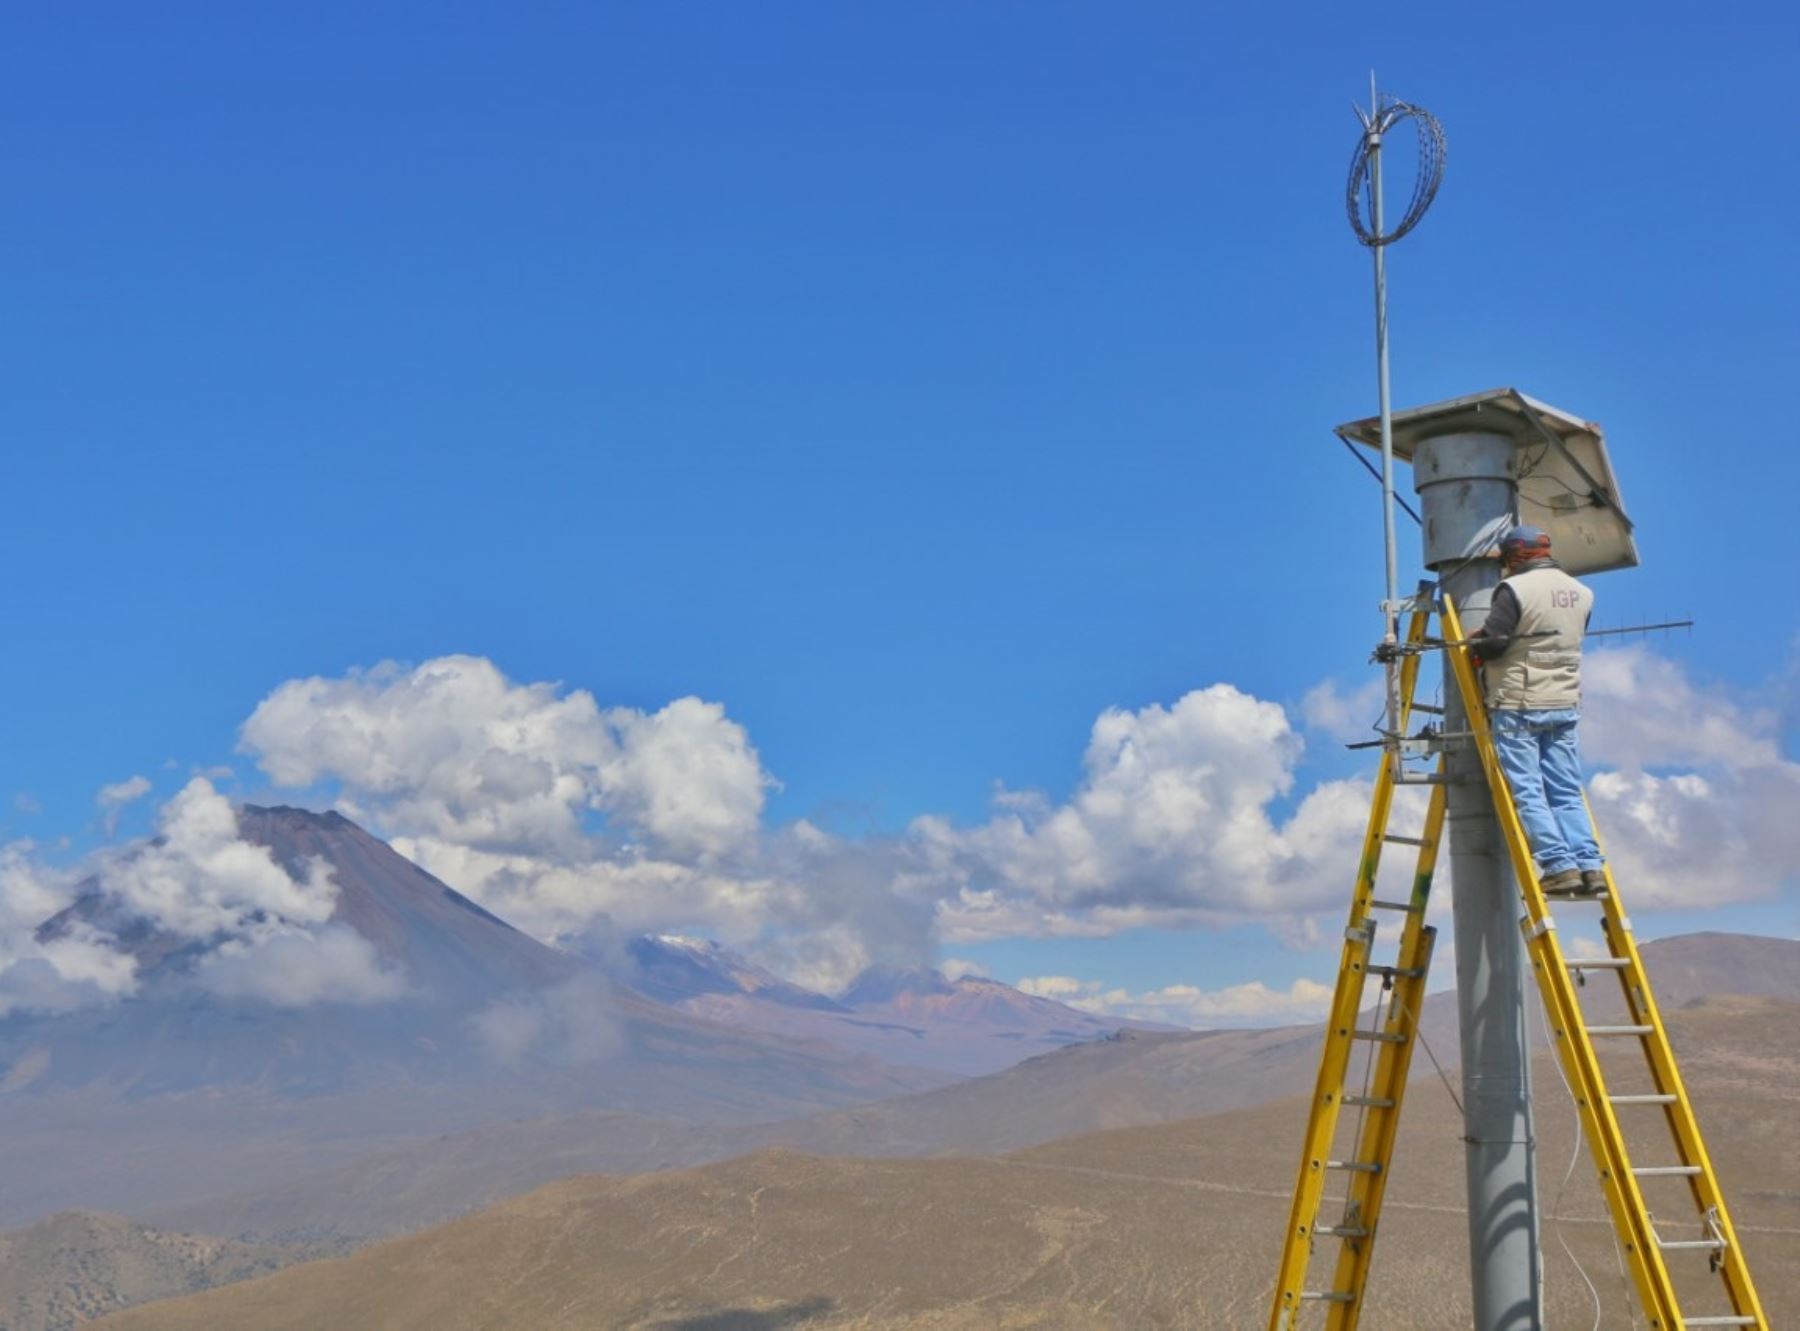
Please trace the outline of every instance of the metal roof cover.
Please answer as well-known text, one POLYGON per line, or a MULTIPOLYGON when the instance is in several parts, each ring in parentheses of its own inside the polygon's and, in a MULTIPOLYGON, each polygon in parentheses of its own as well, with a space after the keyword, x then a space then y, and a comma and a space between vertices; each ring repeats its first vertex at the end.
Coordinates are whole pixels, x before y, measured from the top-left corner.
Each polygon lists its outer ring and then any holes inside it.
MULTIPOLYGON (((1478 430, 1508 435, 1515 440, 1514 470, 1518 491, 1520 520, 1548 530, 1556 559, 1568 572, 1580 574, 1634 567, 1640 563, 1631 521, 1625 512, 1600 426, 1535 400, 1513 388, 1500 388, 1394 413, 1392 420, 1394 455, 1409 462, 1419 441, 1444 434, 1478 430)), ((1379 416, 1338 425, 1335 432, 1341 437, 1380 451, 1379 416)))

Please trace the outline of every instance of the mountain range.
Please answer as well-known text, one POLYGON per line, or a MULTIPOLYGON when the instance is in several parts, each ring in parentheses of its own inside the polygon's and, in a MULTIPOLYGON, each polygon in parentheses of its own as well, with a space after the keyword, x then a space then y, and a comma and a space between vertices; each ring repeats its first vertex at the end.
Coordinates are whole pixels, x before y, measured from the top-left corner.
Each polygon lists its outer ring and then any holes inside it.
POLYGON ((1176 1028, 1097 1016, 978 975, 950 978, 929 967, 866 969, 836 996, 821 994, 785 981, 714 942, 667 936, 646 936, 628 941, 624 965, 611 968, 614 979, 705 1020, 802 1041, 819 1041, 895 1064, 969 1076, 993 1073, 1037 1054, 1110 1036, 1121 1029, 1171 1030, 1176 1028))

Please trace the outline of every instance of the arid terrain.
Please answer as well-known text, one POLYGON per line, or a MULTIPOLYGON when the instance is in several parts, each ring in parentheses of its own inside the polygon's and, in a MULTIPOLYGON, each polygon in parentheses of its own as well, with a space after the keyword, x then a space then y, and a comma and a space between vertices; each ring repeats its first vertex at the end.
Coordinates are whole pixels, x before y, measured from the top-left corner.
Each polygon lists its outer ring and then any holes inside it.
MULTIPOLYGON (((1239 1328, 1259 1325, 1282 1226, 1304 1101, 1288 1100, 1169 1124, 1085 1135, 997 1157, 921 1160, 830 1159, 771 1149, 728 1163, 641 1176, 572 1178, 434 1229, 218 1291, 132 1309, 95 1323, 108 1331, 182 1331, 223 1326, 283 1331, 353 1328, 652 1328, 703 1331, 800 1326, 926 1328, 1239 1328)), ((1767 1305, 1778 1323, 1800 1308, 1800 1119, 1800 1006, 1769 998, 1704 1000, 1672 1016, 1678 1047, 1767 1305)), ((1367 1325, 1448 1330, 1465 1326, 1460 1119, 1443 1087, 1415 1081, 1379 1252, 1367 1325)), ((1562 1245, 1573 1251, 1598 1289, 1603 1327, 1630 1327, 1629 1301, 1585 1157, 1566 1186, 1572 1117, 1552 1065, 1537 1060, 1551 1325, 1589 1326, 1595 1305, 1562 1245)), ((1669 1217, 1686 1214, 1673 1195, 1658 1204, 1669 1217)))

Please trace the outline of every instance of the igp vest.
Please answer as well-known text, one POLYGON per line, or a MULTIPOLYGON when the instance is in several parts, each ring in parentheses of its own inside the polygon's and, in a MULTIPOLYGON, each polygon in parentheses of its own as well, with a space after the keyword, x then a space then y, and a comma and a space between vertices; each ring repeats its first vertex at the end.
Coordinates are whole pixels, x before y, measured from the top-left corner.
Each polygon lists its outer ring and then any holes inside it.
POLYGON ((1486 666, 1487 706, 1497 709, 1541 710, 1574 708, 1579 704, 1581 647, 1593 602, 1592 591, 1557 566, 1528 567, 1504 580, 1521 605, 1515 640, 1486 666), (1548 632, 1551 636, 1527 636, 1548 632))

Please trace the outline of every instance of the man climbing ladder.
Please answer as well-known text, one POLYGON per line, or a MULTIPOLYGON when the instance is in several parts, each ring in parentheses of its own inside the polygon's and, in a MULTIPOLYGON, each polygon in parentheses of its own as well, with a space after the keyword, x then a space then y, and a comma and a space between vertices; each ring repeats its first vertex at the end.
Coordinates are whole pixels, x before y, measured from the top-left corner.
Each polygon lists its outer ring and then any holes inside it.
POLYGON ((1554 896, 1593 895, 1606 887, 1601 855, 1585 803, 1576 734, 1579 710, 1582 643, 1593 605, 1593 593, 1555 563, 1548 534, 1536 526, 1516 526, 1499 543, 1505 578, 1496 590, 1486 623, 1472 635, 1471 653, 1484 662, 1485 698, 1491 715, 1493 741, 1536 862, 1543 891, 1554 896))
MULTIPOLYGON (((1423 923, 1445 822, 1446 745, 1473 741, 1519 891, 1520 925, 1543 1004, 1547 1034, 1578 1110, 1640 1320, 1650 1331, 1695 1331, 1716 1326, 1770 1331, 1684 1084, 1616 883, 1603 865, 1601 889, 1560 899, 1569 911, 1597 906, 1606 955, 1565 952, 1496 743, 1495 729, 1454 602, 1429 593, 1412 598, 1411 624, 1397 651, 1399 732, 1384 744, 1278 1272, 1272 1293, 1270 1331, 1357 1331, 1395 1153, 1413 1042, 1424 1042, 1418 1025, 1435 930, 1423 923), (1407 735, 1414 714, 1441 715, 1442 709, 1415 701, 1419 658, 1425 652, 1448 650, 1454 686, 1468 714, 1470 730, 1446 736, 1430 723, 1418 735, 1407 735), (1417 848, 1410 894, 1385 900, 1374 895, 1384 845, 1417 848), (1581 999, 1589 975, 1611 973, 1618 979, 1626 1020, 1590 1018, 1581 999), (1416 835, 1397 834, 1389 826, 1401 785, 1433 787, 1423 826, 1416 835), (1375 959, 1378 914, 1404 921, 1391 964, 1375 959), (1352 1050, 1369 1050, 1368 1071, 1358 1079, 1352 1069, 1352 1050), (1408 770, 1409 759, 1435 757, 1434 772, 1408 770), (1602 1061, 1601 1048, 1618 1050, 1625 1062, 1602 1061), (1429 618, 1441 619, 1442 636, 1428 635, 1429 618)), ((1515 624, 1507 641, 1544 642, 1547 631, 1515 624)), ((1583 626, 1590 601, 1551 608, 1579 613, 1583 626)), ((1521 619, 1535 589, 1520 597, 1521 619)))

